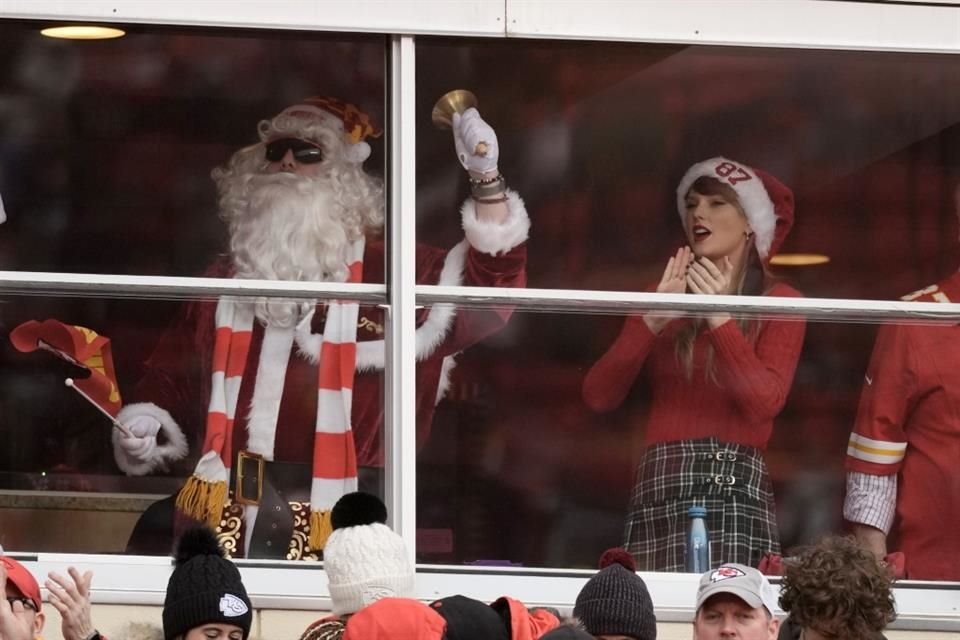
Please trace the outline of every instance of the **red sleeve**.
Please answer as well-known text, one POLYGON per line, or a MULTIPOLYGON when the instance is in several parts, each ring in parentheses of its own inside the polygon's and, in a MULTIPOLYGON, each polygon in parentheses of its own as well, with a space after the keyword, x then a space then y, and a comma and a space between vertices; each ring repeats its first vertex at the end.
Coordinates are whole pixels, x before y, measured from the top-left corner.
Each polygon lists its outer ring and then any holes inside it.
MULTIPOLYGON (((462 286, 521 288, 526 286, 526 270, 527 246, 525 242, 497 256, 481 252, 468 245, 463 265, 462 286)), ((443 342, 434 354, 438 356, 445 356, 457 353, 502 329, 513 313, 513 307, 482 307, 473 308, 458 306, 452 319, 450 328, 443 342)), ((421 264, 420 272, 436 274, 440 272, 450 252, 417 248, 424 254, 417 259, 421 264)), ((421 284, 438 284, 434 275, 421 284)))
POLYGON ((625 321, 619 336, 607 351, 591 368, 584 380, 581 393, 587 405, 597 412, 610 411, 620 406, 635 381, 657 338, 640 316, 628 316, 625 321))
POLYGON ((856 421, 848 444, 846 469, 876 475, 892 475, 899 471, 906 449, 905 423, 917 399, 917 382, 915 357, 910 338, 911 327, 900 324, 883 325, 879 330, 862 389, 856 421))
MULTIPOLYGON (((805 320, 791 319, 762 320, 756 344, 751 344, 741 332, 737 323, 733 319, 706 333, 715 349, 717 369, 721 383, 734 399, 741 411, 754 422, 765 422, 773 419, 782 410, 791 387, 802 346, 805 332, 805 320)), ((784 287, 776 295, 800 295, 793 290, 784 287)))

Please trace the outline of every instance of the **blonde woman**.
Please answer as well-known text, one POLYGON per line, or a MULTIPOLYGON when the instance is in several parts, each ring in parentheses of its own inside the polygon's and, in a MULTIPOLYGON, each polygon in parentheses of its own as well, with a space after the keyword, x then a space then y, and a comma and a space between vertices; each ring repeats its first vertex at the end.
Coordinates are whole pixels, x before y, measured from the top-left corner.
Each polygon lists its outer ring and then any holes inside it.
MULTIPOLYGON (((635 556, 639 570, 683 571, 685 564, 685 537, 689 506, 706 506, 713 567, 729 561, 756 566, 764 552, 780 551, 770 479, 762 455, 772 434, 773 422, 788 396, 806 328, 802 320, 776 318, 738 319, 725 312, 694 316, 661 313, 627 317, 619 337, 588 373, 583 385, 584 400, 596 411, 611 411, 620 405, 642 371, 651 386, 652 404, 645 430, 645 450, 638 469, 625 531, 625 547, 635 556)), ((719 157, 695 164, 686 172, 677 190, 677 202, 688 243, 669 259, 656 291, 666 293, 694 293, 704 295, 743 295, 800 296, 797 290, 771 279, 766 266, 787 235, 793 221, 793 193, 776 178, 738 162, 719 157)))

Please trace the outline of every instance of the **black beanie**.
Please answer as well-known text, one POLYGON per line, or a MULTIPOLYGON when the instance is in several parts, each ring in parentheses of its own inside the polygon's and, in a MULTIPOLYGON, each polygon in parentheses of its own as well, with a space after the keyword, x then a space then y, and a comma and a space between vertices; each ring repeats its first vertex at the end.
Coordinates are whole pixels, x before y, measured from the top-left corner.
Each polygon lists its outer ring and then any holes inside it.
POLYGON ((202 624, 215 623, 234 625, 242 629, 244 640, 248 638, 252 621, 252 607, 236 566, 225 558, 214 533, 206 527, 196 527, 185 532, 178 542, 175 559, 175 568, 168 582, 162 617, 165 640, 171 640, 202 624))
POLYGON ((635 564, 631 555, 621 548, 605 551, 600 560, 600 570, 585 585, 578 595, 573 612, 591 635, 623 635, 639 640, 655 640, 657 635, 656 620, 651 599, 645 583, 635 572, 635 564))
POLYGON ((507 625, 501 616, 490 606, 480 601, 469 598, 462 595, 454 595, 433 602, 430 606, 444 618, 447 624, 445 640, 510 640, 510 633, 507 625))

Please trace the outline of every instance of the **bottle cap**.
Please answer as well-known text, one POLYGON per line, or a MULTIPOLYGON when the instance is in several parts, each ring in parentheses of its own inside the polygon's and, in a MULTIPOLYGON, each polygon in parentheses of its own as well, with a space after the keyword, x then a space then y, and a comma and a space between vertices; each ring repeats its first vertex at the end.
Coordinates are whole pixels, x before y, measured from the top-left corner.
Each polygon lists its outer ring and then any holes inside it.
POLYGON ((692 518, 700 517, 701 518, 706 517, 707 511, 705 507, 701 506, 691 506, 688 510, 688 516, 692 518))

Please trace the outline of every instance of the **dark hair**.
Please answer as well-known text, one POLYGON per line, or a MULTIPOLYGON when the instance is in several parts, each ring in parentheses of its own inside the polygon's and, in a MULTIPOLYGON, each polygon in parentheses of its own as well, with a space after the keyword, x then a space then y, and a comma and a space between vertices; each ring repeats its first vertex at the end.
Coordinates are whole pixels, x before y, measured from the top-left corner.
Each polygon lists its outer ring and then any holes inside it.
POLYGON ((785 561, 785 571, 781 585, 780 607, 788 612, 792 623, 840 638, 873 638, 896 618, 895 603, 892 589, 893 577, 889 569, 869 551, 860 546, 850 537, 828 537, 816 545, 804 549, 795 557, 785 561))
MULTIPOLYGON (((763 295, 775 282, 758 253, 755 244, 751 244, 748 250, 746 262, 740 275, 740 281, 736 291, 737 295, 763 295)), ((676 356, 683 368, 688 380, 692 378, 694 344, 704 324, 702 319, 697 318, 680 332, 676 338, 676 356)), ((721 197, 731 204, 746 218, 746 214, 743 209, 736 191, 730 186, 712 177, 702 176, 693 183, 687 193, 694 192, 703 195, 712 195, 721 197)), ((736 322, 741 331, 750 342, 754 341, 759 331, 759 323, 745 318, 737 318, 736 322)), ((705 366, 707 378, 718 384, 715 373, 714 361, 714 351, 712 345, 707 345, 705 366)))

